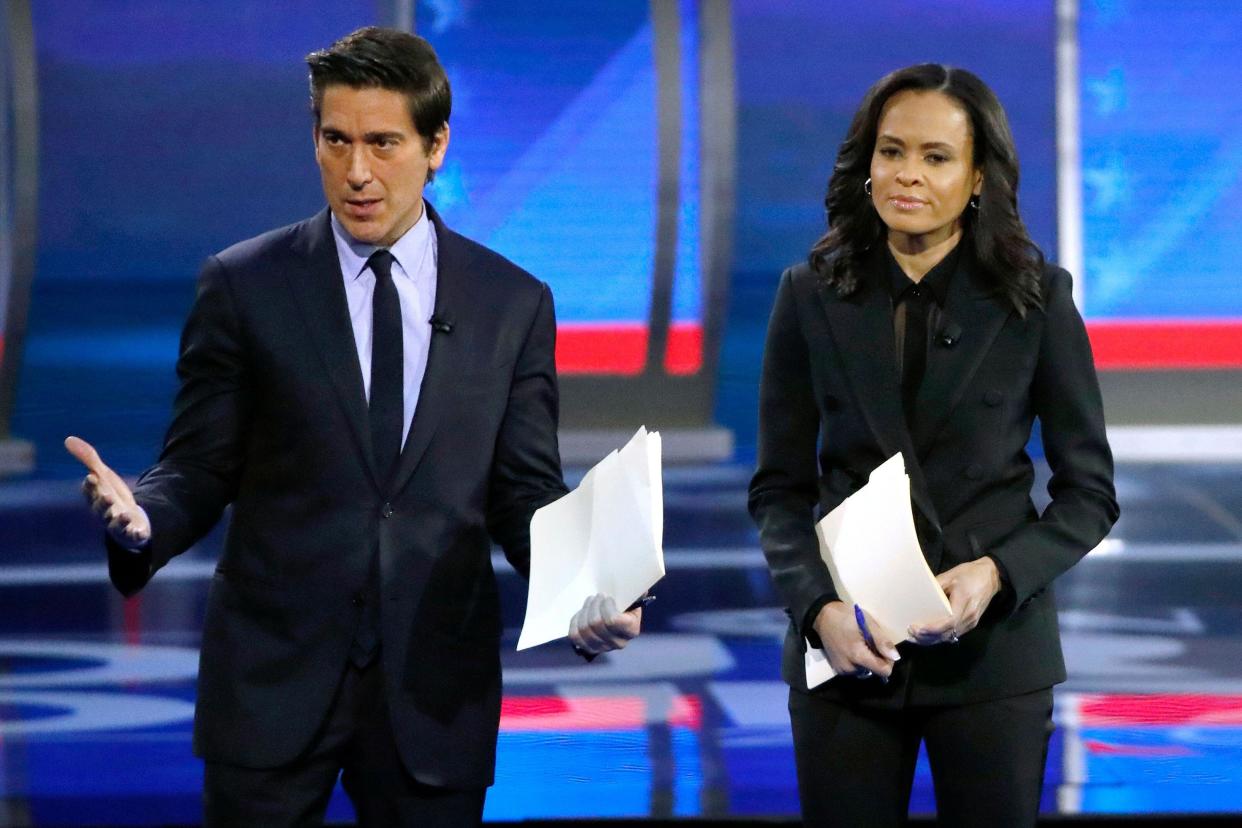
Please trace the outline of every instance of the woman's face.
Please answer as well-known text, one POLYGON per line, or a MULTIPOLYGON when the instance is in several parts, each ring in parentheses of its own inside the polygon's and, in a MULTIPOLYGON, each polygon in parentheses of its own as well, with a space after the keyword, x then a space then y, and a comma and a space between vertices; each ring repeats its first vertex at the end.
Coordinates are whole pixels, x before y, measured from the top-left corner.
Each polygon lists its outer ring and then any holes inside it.
POLYGON ((961 231, 961 214, 967 209, 970 198, 982 190, 982 174, 973 166, 973 138, 968 114, 957 101, 941 92, 908 90, 892 95, 882 110, 870 169, 873 205, 888 229, 890 242, 908 249, 925 249, 945 241, 961 231))

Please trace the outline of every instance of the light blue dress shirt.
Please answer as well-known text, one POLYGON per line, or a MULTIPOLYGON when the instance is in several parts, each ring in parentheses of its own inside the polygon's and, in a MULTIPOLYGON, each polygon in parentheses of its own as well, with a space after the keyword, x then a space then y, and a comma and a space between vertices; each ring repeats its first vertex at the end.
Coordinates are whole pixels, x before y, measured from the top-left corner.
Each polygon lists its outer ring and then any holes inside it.
MULTIPOLYGON (((391 273, 398 294, 402 320, 403 346, 403 447, 410 430, 427 364, 432 331, 430 320, 434 311, 437 277, 437 238, 425 208, 416 223, 388 249, 395 260, 391 273)), ((367 260, 379 247, 354 240, 333 215, 331 224, 346 292, 349 314, 366 396, 370 397, 373 313, 372 306, 376 277, 366 265, 367 260)))

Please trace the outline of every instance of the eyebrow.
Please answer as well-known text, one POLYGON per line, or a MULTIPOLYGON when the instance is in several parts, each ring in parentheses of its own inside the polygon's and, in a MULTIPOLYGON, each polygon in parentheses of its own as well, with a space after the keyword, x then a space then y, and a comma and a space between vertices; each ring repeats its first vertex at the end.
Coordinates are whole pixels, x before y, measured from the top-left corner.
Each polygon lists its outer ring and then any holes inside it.
MULTIPOLYGON (((379 131, 364 133, 361 140, 367 143, 373 143, 380 140, 388 140, 392 141, 404 139, 404 135, 398 131, 379 131)), ((345 130, 329 126, 325 126, 321 128, 321 134, 350 140, 354 140, 352 136, 345 130)))
MULTIPOLYGON (((920 149, 943 149, 953 151, 957 151, 957 147, 951 143, 940 141, 930 141, 920 145, 920 149)), ((906 143, 901 139, 885 132, 878 137, 877 142, 885 140, 898 145, 905 147, 906 143)))

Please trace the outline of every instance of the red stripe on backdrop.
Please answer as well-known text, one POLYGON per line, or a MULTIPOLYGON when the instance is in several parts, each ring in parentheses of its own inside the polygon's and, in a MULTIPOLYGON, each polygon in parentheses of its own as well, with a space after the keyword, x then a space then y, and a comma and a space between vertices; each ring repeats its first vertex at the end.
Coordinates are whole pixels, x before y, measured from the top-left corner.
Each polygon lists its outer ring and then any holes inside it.
POLYGON ((647 346, 647 326, 641 323, 616 323, 604 324, 577 323, 558 325, 556 356, 557 371, 561 374, 586 374, 631 376, 640 374, 645 367, 647 346))
POLYGON ((693 322, 673 322, 670 328, 665 357, 665 372, 674 376, 686 376, 696 374, 701 370, 703 361, 703 337, 701 324, 693 322))
POLYGON ((1087 326, 1097 368, 1104 370, 1183 369, 1211 369, 1242 368, 1242 319, 1215 319, 1211 320, 1114 320, 1089 322, 1087 326))
MULTIPOLYGON (((567 323, 558 326, 556 354, 557 369, 560 374, 634 376, 642 373, 647 365, 648 331, 645 323, 567 323)), ((668 374, 678 376, 692 375, 701 370, 703 362, 703 338, 701 325, 696 322, 675 322, 671 325, 665 352, 664 367, 668 374)))
MULTIPOLYGON (((1103 370, 1177 370, 1242 368, 1242 319, 1217 319, 1213 320, 1120 320, 1092 321, 1087 325, 1098 369, 1103 370)), ((559 373, 569 375, 635 376, 642 373, 646 365, 648 331, 644 323, 570 323, 559 326, 556 359, 559 373)), ((703 368, 703 332, 700 323, 678 322, 671 325, 664 361, 664 371, 673 376, 693 375, 703 368)))

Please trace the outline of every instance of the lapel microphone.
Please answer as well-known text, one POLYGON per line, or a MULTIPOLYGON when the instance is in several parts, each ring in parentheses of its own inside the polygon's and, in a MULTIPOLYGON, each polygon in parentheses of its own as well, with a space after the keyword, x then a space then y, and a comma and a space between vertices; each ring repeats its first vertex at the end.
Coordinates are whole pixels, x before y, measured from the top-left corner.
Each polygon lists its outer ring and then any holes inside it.
POLYGON ((943 325, 937 335, 937 343, 943 347, 951 347, 955 345, 962 335, 962 329, 960 325, 950 320, 943 325))
POLYGON ((434 332, 439 333, 448 334, 452 332, 454 326, 452 321, 434 314, 428 320, 434 332))

